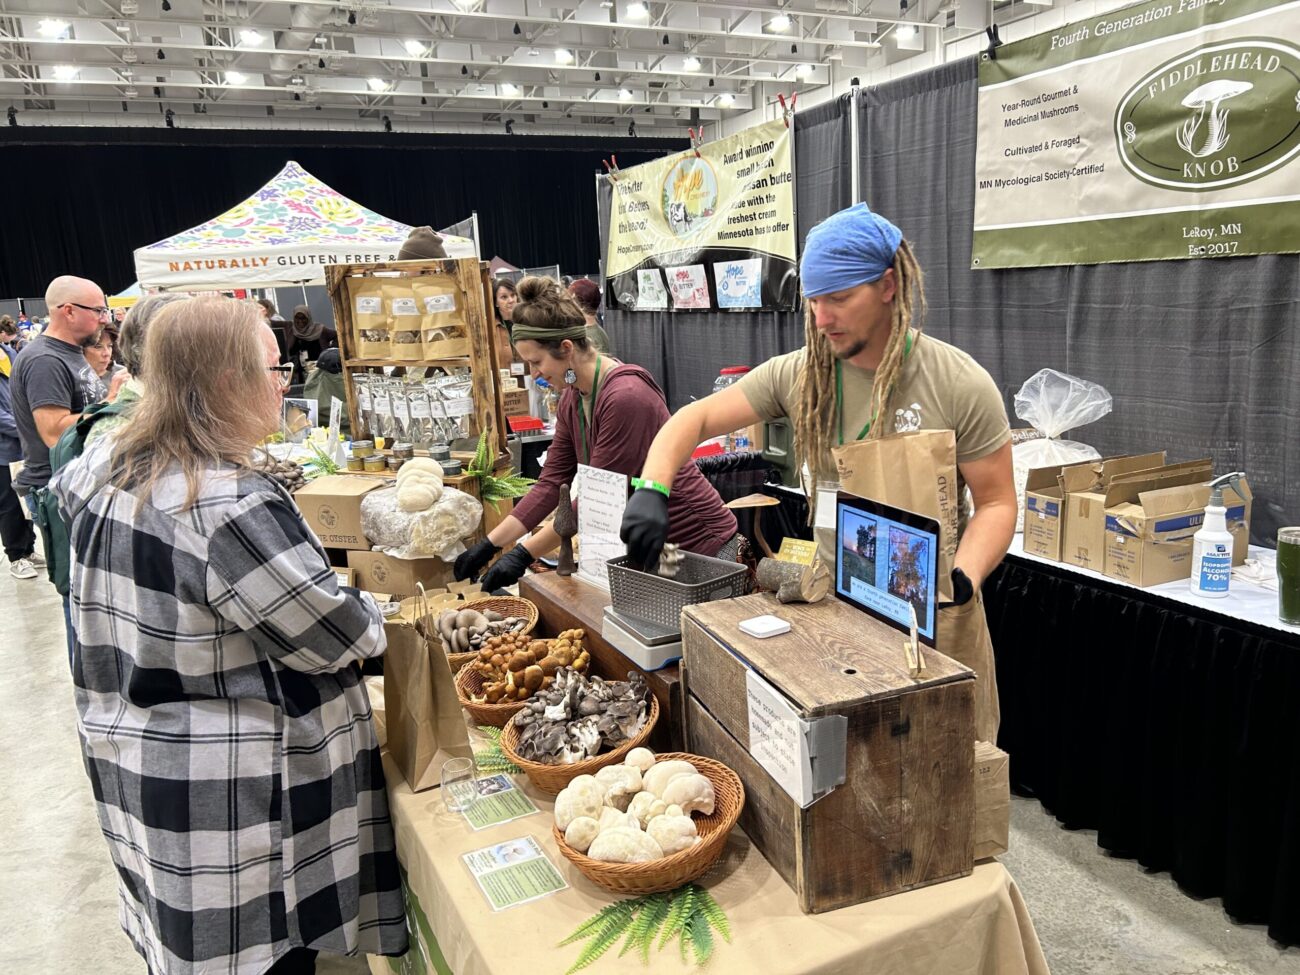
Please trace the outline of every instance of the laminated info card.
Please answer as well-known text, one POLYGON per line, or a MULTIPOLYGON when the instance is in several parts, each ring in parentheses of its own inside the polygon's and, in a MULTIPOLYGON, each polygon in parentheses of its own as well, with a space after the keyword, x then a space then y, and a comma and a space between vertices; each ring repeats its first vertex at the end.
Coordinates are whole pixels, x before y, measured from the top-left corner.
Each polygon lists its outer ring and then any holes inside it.
POLYGON ((462 814, 473 830, 477 831, 512 821, 537 812, 537 808, 525 794, 516 788, 509 776, 498 774, 476 780, 478 798, 462 814))
POLYGON ((625 475, 579 464, 578 480, 581 486, 578 495, 579 575, 605 589, 609 588, 607 560, 625 555, 626 547, 619 537, 620 529, 628 495, 628 481, 625 475))
POLYGON ((495 845, 465 854, 462 858, 494 912, 532 901, 568 887, 554 865, 545 855, 533 837, 522 836, 495 845))
POLYGON ((718 304, 719 308, 758 308, 762 305, 761 288, 761 278, 763 262, 760 258, 715 263, 713 267, 718 304))
POLYGON ((664 288, 660 272, 656 269, 642 269, 637 271, 638 289, 636 308, 640 310, 667 309, 667 293, 664 288))
POLYGON ((701 264, 666 268, 674 309, 709 309, 710 305, 705 267, 701 264))

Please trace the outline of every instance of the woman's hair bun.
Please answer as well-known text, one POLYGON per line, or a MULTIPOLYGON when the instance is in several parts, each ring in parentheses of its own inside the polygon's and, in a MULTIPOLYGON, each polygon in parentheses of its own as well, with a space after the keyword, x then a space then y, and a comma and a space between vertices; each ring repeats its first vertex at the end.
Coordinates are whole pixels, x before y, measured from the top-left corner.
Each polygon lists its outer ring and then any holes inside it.
POLYGON ((557 282, 550 278, 542 276, 531 275, 524 278, 517 284, 518 297, 522 301, 536 302, 551 297, 557 296, 561 289, 557 282))
POLYGON ((585 318, 583 312, 571 295, 554 279, 542 276, 527 276, 517 284, 519 301, 512 313, 513 323, 543 328, 563 328, 584 324, 585 318))

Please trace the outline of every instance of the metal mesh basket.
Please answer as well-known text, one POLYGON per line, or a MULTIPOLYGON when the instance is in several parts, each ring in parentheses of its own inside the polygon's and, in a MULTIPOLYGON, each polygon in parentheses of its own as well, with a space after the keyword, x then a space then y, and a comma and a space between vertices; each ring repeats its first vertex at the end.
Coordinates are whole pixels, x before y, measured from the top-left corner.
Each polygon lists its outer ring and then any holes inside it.
POLYGON ((745 592, 747 571, 745 565, 684 552, 676 578, 669 579, 641 571, 633 566, 629 555, 607 561, 613 609, 624 615, 659 624, 680 633, 680 612, 687 605, 742 596, 745 592))

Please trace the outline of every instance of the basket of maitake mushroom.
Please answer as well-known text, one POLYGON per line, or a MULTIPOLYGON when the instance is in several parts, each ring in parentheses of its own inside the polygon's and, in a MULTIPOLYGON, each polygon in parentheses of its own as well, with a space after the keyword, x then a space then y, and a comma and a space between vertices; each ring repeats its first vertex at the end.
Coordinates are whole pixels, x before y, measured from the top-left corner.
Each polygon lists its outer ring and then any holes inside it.
POLYGON ((558 675, 569 670, 581 672, 587 669, 590 657, 583 646, 584 630, 568 630, 553 639, 536 639, 526 632, 499 634, 486 639, 476 657, 456 672, 455 682, 460 703, 479 725, 504 727, 511 716, 520 711, 532 696, 550 687, 558 675))
POLYGON ((595 884, 620 895, 640 895, 675 889, 705 875, 722 856, 729 833, 736 823, 745 802, 744 787, 735 772, 713 759, 685 753, 655 754, 641 746, 630 751, 622 764, 606 766, 592 775, 577 776, 555 799, 553 834, 561 853, 595 884))
POLYGON ((659 706, 640 673, 630 672, 628 681, 607 681, 580 673, 560 671, 552 685, 530 698, 508 724, 499 740, 504 754, 522 768, 536 787, 554 796, 577 777, 592 774, 604 767, 622 762, 628 753, 646 742, 659 717, 659 706))

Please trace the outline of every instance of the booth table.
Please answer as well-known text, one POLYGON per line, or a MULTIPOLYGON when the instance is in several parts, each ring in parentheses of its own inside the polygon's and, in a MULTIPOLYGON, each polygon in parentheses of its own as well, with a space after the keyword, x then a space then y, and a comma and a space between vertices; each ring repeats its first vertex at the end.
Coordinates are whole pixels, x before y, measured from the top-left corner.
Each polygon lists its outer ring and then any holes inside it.
MULTIPOLYGON (((413 794, 385 752, 385 770, 399 858, 406 874, 412 951, 403 959, 369 958, 373 975, 448 971, 463 975, 562 975, 576 959, 583 945, 556 946, 559 941, 617 897, 593 885, 560 855, 551 836, 551 798, 535 790, 523 775, 514 777, 541 812, 474 833, 460 816, 445 811, 438 788, 413 794), (533 836, 570 886, 543 898, 493 913, 460 857, 465 853, 522 836, 533 836)), ((702 881, 728 916, 732 937, 730 945, 720 939, 706 970, 717 973, 761 972, 765 975, 888 972, 893 975, 1046 975, 1048 969, 1020 892, 1005 868, 994 860, 978 864, 971 876, 823 914, 805 915, 799 910, 795 895, 739 829, 734 830, 720 864, 702 881)), ((590 967, 592 972, 682 973, 695 967, 682 964, 675 943, 653 953, 648 967, 613 950, 590 967)))
POLYGON ((1276 594, 1234 579, 1229 599, 1212 600, 1191 596, 1184 581, 1142 590, 1087 570, 1024 555, 1018 535, 1008 558, 983 588, 995 651, 1002 717, 999 745, 1011 755, 1012 788, 1034 796, 1068 828, 1097 829, 1099 846, 1153 870, 1168 870, 1183 889, 1196 897, 1221 897, 1227 914, 1241 922, 1267 925, 1269 936, 1285 944, 1300 944, 1300 631, 1276 623, 1276 594))

